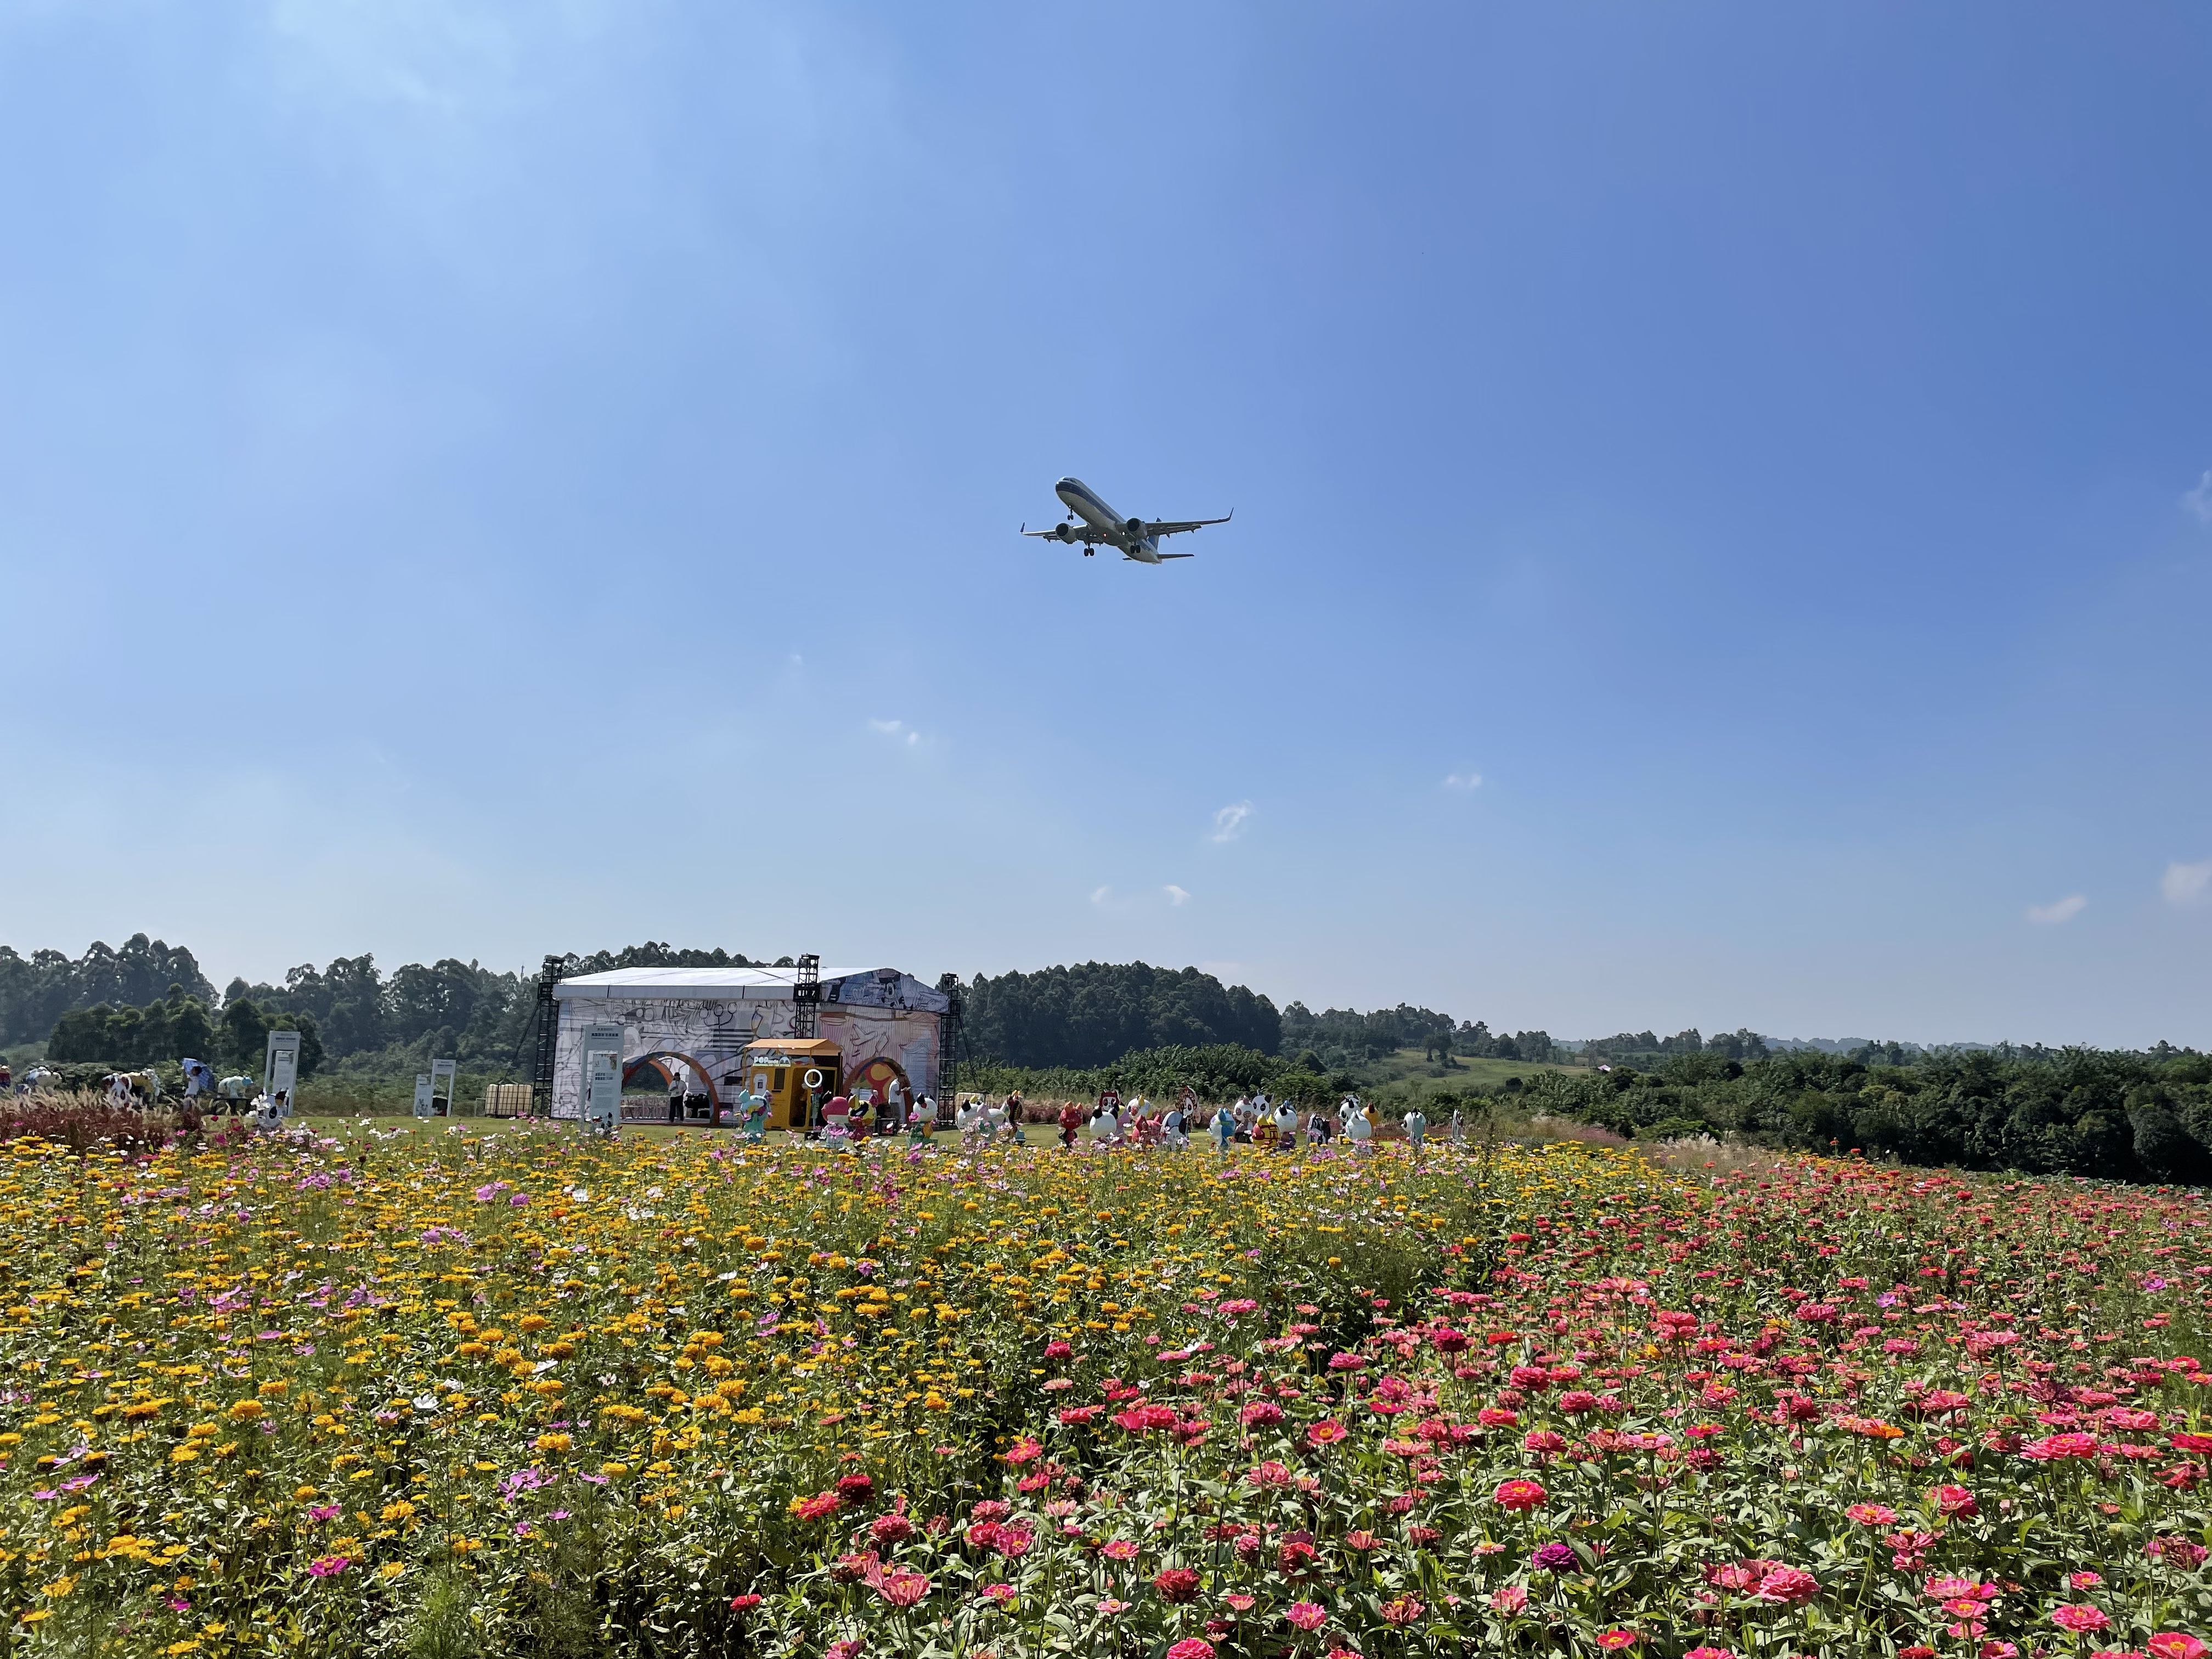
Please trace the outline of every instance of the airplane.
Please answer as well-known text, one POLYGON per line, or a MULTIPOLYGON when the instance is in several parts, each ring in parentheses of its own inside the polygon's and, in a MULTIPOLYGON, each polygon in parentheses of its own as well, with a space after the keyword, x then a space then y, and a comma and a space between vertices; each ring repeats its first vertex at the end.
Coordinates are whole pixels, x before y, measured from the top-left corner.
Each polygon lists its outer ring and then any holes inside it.
POLYGON ((1065 476, 1055 485, 1055 493, 1069 510, 1068 520, 1051 529, 1030 532, 1023 524, 1021 534, 1070 544, 1083 543, 1085 556, 1091 557, 1095 544, 1117 546, 1127 559, 1155 565, 1167 559, 1192 557, 1194 554, 1161 553, 1157 543, 1162 538, 1229 521, 1234 514, 1213 520, 1155 521, 1122 518, 1078 478, 1065 476))

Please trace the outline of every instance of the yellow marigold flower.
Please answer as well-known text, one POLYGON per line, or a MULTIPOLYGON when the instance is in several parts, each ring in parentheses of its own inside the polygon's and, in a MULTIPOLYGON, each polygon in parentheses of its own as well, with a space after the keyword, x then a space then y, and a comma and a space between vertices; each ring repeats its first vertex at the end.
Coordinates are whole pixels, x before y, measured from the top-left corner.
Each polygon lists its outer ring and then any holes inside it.
POLYGON ((569 1450, 573 1444, 573 1437, 567 1433, 556 1431, 541 1434, 533 1443, 536 1449, 542 1451, 559 1453, 569 1450))
POLYGON ((250 1420, 264 1415, 264 1409, 258 1401, 248 1399, 234 1402, 228 1409, 228 1415, 235 1420, 250 1420))
POLYGON ((286 1380, 270 1380, 262 1382, 256 1392, 262 1397, 282 1396, 289 1391, 289 1384, 286 1380))
POLYGON ((611 1478, 619 1478, 626 1475, 630 1472, 628 1465, 620 1462, 611 1461, 601 1463, 599 1473, 611 1478))

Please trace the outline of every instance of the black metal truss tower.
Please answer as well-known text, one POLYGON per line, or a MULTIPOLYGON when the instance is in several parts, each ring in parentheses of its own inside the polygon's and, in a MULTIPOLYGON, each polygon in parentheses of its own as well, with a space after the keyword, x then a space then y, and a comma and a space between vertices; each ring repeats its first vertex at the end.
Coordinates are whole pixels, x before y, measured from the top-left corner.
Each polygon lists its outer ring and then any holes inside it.
POLYGON ((799 956, 791 996, 794 1006, 791 1034, 794 1039, 813 1039, 819 1035, 818 1018, 823 997, 818 955, 808 954, 799 956))
POLYGON ((546 1117, 551 1115, 559 1008, 554 995, 554 986, 580 964, 574 954, 545 956, 538 981, 534 1024, 535 1045, 532 1078, 532 1116, 546 1117))
POLYGON ((963 1000, 958 975, 948 972, 940 976, 937 988, 947 997, 947 1009, 939 1018, 939 1118, 949 1120, 957 1105, 959 1049, 962 1040, 963 1000))

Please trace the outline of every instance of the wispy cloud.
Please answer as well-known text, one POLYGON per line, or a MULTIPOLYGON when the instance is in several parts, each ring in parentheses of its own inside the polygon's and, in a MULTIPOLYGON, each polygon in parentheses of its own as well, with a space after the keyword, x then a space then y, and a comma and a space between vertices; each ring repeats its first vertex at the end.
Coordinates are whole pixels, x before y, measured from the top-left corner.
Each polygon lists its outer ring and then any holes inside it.
POLYGON ((2179 497, 2181 506, 2197 518, 2200 524, 2212 526, 2212 469, 2203 472, 2196 486, 2179 497))
POLYGON ((1255 810, 1252 802, 1246 800, 1222 807, 1215 813, 1209 839, 1217 843, 1227 843, 1238 838, 1255 810))
POLYGON ((1090 902, 1095 908, 1125 908, 1116 904, 1110 885, 1102 884, 1092 890, 1090 896, 1090 902))
POLYGON ((2167 902, 2179 905, 2192 904, 2203 901, 2212 890, 2212 860, 2196 863, 2173 862, 2169 864, 2161 879, 2161 892, 2167 902))
POLYGON ((1163 889, 1171 906, 1180 907, 1188 902, 1191 896, 1188 890, 1175 884, 1168 884, 1163 889))
POLYGON ((2087 902, 2085 896, 2075 894, 2065 896, 2048 905, 2029 907, 2026 914, 2029 922, 2040 926, 2059 925, 2070 921, 2086 907, 2087 902))
POLYGON ((1470 771, 1450 775, 1443 780, 1443 787, 1462 793, 1471 792, 1480 787, 1483 782, 1482 775, 1478 772, 1470 771))
POLYGON ((918 745, 921 740, 921 734, 896 719, 887 720, 870 719, 866 723, 871 731, 911 746, 918 745))

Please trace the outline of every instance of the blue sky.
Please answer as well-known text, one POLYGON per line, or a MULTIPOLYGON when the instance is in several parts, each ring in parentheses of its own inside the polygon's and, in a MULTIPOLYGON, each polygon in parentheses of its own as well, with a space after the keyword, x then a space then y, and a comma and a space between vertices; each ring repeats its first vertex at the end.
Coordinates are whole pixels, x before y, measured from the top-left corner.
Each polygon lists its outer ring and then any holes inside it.
POLYGON ((650 937, 963 974, 1093 957, 1201 963, 1287 1001, 1425 1004, 1559 1036, 1681 1024, 1911 1038, 2212 1043, 2212 282, 2211 18, 2199 6, 850 6, 371 0, 0 4, 0 612, 12 688, 0 715, 0 941, 70 948, 143 929, 193 945, 218 978, 356 951, 510 963, 650 937), (1066 471, 1142 515, 1237 514, 1157 570, 1018 539, 1066 471))

